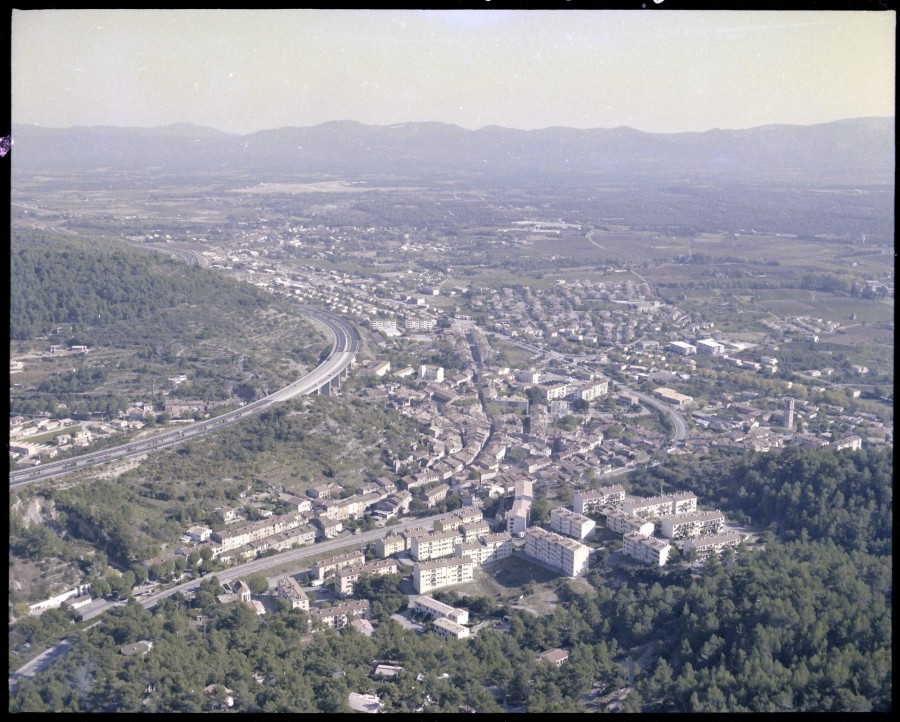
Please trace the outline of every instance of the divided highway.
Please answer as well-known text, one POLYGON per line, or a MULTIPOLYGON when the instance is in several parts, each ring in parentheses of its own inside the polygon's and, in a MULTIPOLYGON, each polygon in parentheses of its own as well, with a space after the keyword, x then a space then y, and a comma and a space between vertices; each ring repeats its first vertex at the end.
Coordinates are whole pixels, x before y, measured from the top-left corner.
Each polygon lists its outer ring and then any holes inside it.
POLYGON ((259 413, 273 406, 298 396, 312 393, 336 378, 348 368, 358 352, 360 339, 357 331, 349 322, 320 310, 304 308, 303 312, 311 318, 325 325, 333 337, 333 347, 328 357, 316 368, 305 376, 285 387, 263 398, 224 414, 145 439, 130 442, 114 448, 93 452, 24 470, 9 472, 9 486, 19 485, 63 475, 82 468, 104 464, 110 461, 142 455, 194 439, 219 428, 232 425, 248 416, 259 413))

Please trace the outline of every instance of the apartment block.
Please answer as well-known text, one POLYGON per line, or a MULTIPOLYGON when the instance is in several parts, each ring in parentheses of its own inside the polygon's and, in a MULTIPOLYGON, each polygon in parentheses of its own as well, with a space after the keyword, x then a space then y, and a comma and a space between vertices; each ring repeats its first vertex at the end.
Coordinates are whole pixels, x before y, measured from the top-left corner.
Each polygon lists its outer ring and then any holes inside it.
POLYGON ((575 493, 573 497, 573 511, 581 514, 585 514, 593 511, 601 507, 616 506, 625 501, 625 490, 623 486, 615 486, 607 486, 594 490, 575 493))
POLYGON ((491 532, 490 524, 486 520, 482 520, 465 524, 459 526, 459 529, 463 536, 463 542, 469 542, 475 540, 482 536, 491 532))
POLYGON ((500 533, 484 535, 479 539, 456 545, 454 551, 455 556, 461 556, 468 557, 478 566, 510 557, 513 549, 511 534, 502 532, 500 533))
POLYGON ((407 550, 407 536, 399 535, 388 535, 381 539, 375 541, 375 552, 378 557, 386 557, 407 550))
POLYGON ((549 566, 560 570, 568 576, 573 577, 577 576, 587 569, 590 549, 581 543, 546 530, 534 527, 525 530, 525 554, 530 557, 549 566))
POLYGON ((619 534, 638 533, 644 536, 648 537, 653 535, 655 527, 653 523, 642 518, 633 516, 619 509, 612 507, 606 507, 600 510, 606 517, 607 528, 615 533, 619 534))
POLYGON ((577 397, 585 401, 592 401, 597 398, 608 393, 608 385, 609 383, 607 379, 593 381, 582 386, 575 392, 577 397))
POLYGON ((340 629, 357 619, 369 619, 370 605, 368 600, 355 600, 336 603, 333 607, 310 609, 308 615, 311 625, 318 624, 336 629, 340 629))
POLYGON ((552 531, 562 535, 580 540, 585 539, 596 526, 595 521, 583 515, 565 508, 560 507, 551 510, 550 521, 549 525, 552 531))
POLYGON ((516 498, 513 502, 511 509, 507 513, 507 530, 510 534, 517 535, 523 534, 527 529, 530 517, 531 501, 527 499, 520 498, 516 498))
POLYGON ((664 566, 668 559, 671 547, 667 542, 653 537, 646 537, 638 533, 628 533, 623 536, 623 549, 625 554, 645 563, 664 566))
POLYGON ((475 566, 473 560, 463 557, 452 557, 445 559, 440 559, 418 563, 414 565, 413 580, 414 590, 421 595, 440 588, 461 584, 472 580, 475 566))
POLYGON ((449 530, 445 532, 433 532, 426 536, 418 536, 413 538, 410 550, 410 556, 417 561, 426 561, 454 554, 455 545, 462 543, 463 539, 462 533, 457 530, 449 530))
POLYGON ((286 576, 279 579, 277 583, 276 589, 278 596, 283 598, 290 602, 292 609, 301 609, 308 612, 310 608, 308 597, 298 582, 292 576, 286 576))
POLYGON ((432 621, 432 631, 442 636, 457 639, 463 639, 470 637, 470 630, 464 626, 445 618, 438 618, 432 621))
POLYGON ((354 585, 361 575, 366 574, 381 576, 391 574, 397 574, 399 570, 397 562, 392 559, 384 559, 361 565, 355 565, 338 570, 335 574, 334 582, 335 592, 343 596, 348 596, 353 593, 354 585))
POLYGON ((350 566, 365 564, 365 555, 359 551, 355 551, 315 562, 311 568, 311 573, 314 578, 322 580, 341 569, 350 566))
POLYGON ((647 519, 666 515, 686 513, 696 510, 697 499, 695 495, 689 492, 678 492, 674 494, 646 498, 638 497, 626 497, 621 505, 621 509, 629 514, 647 519))
POLYGON ((731 531, 718 534, 698 537, 687 540, 682 545, 682 552, 686 555, 691 552, 695 552, 698 560, 704 560, 714 553, 718 554, 724 547, 735 547, 739 545, 741 541, 741 536, 736 532, 731 531))
POLYGON ((450 530, 456 530, 461 525, 483 521, 484 517, 481 509, 477 507, 464 507, 439 517, 433 521, 433 527, 434 531, 444 532, 450 530))
POLYGON ((305 523, 304 517, 296 511, 286 514, 212 533, 212 538, 219 543, 221 551, 225 551, 243 546, 252 542, 284 532, 297 527, 305 523))
POLYGON ((664 537, 672 539, 682 539, 690 537, 695 537, 715 535, 723 531, 725 523, 725 515, 719 511, 700 511, 684 514, 666 516, 661 519, 661 532, 664 537))
POLYGON ((467 609, 456 608, 427 596, 418 595, 416 596, 411 596, 408 603, 408 608, 418 612, 424 613, 435 618, 444 618, 461 625, 466 625, 469 621, 469 613, 467 609))

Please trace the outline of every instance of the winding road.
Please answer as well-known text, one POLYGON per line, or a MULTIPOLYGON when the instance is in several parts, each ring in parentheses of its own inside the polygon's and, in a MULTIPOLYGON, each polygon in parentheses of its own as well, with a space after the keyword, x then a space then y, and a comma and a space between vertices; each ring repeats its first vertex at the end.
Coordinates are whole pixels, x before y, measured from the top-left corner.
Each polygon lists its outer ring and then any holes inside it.
POLYGON ((262 412, 273 406, 298 396, 317 391, 341 375, 350 365, 358 352, 360 339, 358 332, 349 322, 318 309, 302 308, 303 313, 312 319, 325 325, 333 337, 333 347, 328 357, 310 373, 285 387, 263 398, 221 415, 148 438, 134 441, 109 449, 97 451, 24 470, 9 472, 9 483, 11 487, 59 476, 84 468, 95 466, 168 448, 238 422, 242 419, 262 412))

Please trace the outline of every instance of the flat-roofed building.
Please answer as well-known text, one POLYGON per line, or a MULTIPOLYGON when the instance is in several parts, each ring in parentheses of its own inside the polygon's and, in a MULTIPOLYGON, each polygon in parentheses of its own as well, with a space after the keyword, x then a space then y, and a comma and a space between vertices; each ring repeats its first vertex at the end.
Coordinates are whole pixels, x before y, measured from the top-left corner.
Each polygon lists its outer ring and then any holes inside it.
POLYGON ((424 594, 437 589, 469 582, 473 579, 475 564, 471 559, 464 557, 455 557, 415 563, 413 574, 413 585, 416 592, 420 594, 424 594))
POLYGON ((517 536, 526 532, 530 518, 531 500, 523 498, 516 498, 507 514, 507 530, 509 533, 517 536))
POLYGON ((572 578, 587 570, 590 549, 579 542, 540 528, 533 527, 525 530, 525 554, 530 557, 551 567, 559 570, 572 578))
POLYGON ((336 629, 340 629, 346 626, 356 619, 369 619, 370 609, 370 604, 368 600, 341 601, 331 607, 310 609, 308 615, 310 622, 314 627, 319 625, 336 629))
POLYGON ((457 639, 463 639, 470 637, 470 630, 466 627, 459 624, 448 619, 442 618, 438 618, 432 621, 432 630, 436 633, 441 636, 457 639))
POLYGON ((383 538, 375 541, 375 552, 378 557, 387 557, 400 552, 406 551, 408 540, 406 536, 398 534, 387 535, 383 538))
POLYGON ((598 379, 581 386, 574 394, 580 399, 589 402, 599 397, 608 393, 608 385, 609 383, 607 379, 598 379))
POLYGON ((684 491, 668 495, 645 498, 641 497, 626 497, 620 507, 625 512, 634 516, 640 516, 646 519, 667 515, 687 513, 697 510, 697 497, 693 493, 684 491))
POLYGON ((660 525, 662 535, 667 538, 674 539, 715 535, 723 531, 725 523, 725 514, 719 511, 697 511, 688 513, 661 517, 660 525))
POLYGON ((704 560, 714 553, 717 554, 726 547, 735 547, 739 545, 741 541, 741 537, 739 533, 733 531, 729 531, 718 534, 693 538, 689 539, 682 544, 682 552, 686 555, 694 551, 698 560, 704 560))
POLYGON ((602 487, 596 490, 578 492, 573 495, 573 511, 582 514, 589 513, 601 507, 616 506, 622 503, 625 498, 625 490, 623 486, 616 485, 602 487))
POLYGON ((353 593, 354 585, 361 575, 366 574, 381 576, 391 574, 397 574, 399 570, 396 560, 392 559, 381 559, 362 565, 355 565, 338 570, 335 574, 334 581, 335 593, 346 597, 353 593))
POLYGON ((322 580, 341 569, 350 566, 365 564, 365 555, 359 551, 354 551, 344 554, 335 556, 315 562, 311 568, 311 573, 314 578, 322 580))
POLYGON ((708 355, 721 355, 725 353, 725 349, 724 345, 712 339, 703 339, 696 342, 696 351, 701 354, 708 355))
POLYGON ((687 356, 696 354, 697 348, 694 346, 688 343, 680 341, 675 341, 668 344, 667 348, 672 351, 680 355, 687 356))
POLYGON ((310 608, 308 597, 298 582, 292 576, 284 576, 278 580, 276 588, 278 596, 287 600, 291 605, 291 609, 301 609, 308 612, 310 608))
POLYGON ((469 621, 469 613, 467 609, 457 608, 439 601, 431 597, 422 595, 417 595, 409 597, 408 608, 428 615, 435 618, 445 618, 461 625, 466 625, 469 621))
POLYGON ((491 532, 490 524, 486 520, 482 519, 482 520, 466 524, 460 525, 459 529, 463 536, 463 541, 466 542, 476 540, 480 537, 491 532))
POLYGON ((533 481, 528 478, 517 478, 514 484, 514 497, 517 499, 526 499, 529 501, 533 501, 533 481))
POLYGON ((693 397, 686 395, 665 387, 659 387, 654 390, 653 394, 663 400, 678 406, 683 406, 693 402, 693 397))
POLYGON ((606 507, 600 511, 605 514, 607 528, 617 534, 637 533, 648 537, 653 535, 655 527, 653 523, 640 517, 633 516, 619 509, 612 507, 606 507))
POLYGON ((623 536, 623 550, 625 554, 645 563, 664 566, 668 559, 671 547, 667 542, 653 537, 646 537, 638 533, 628 533, 623 536))
POLYGON ((433 532, 426 536, 418 536, 412 539, 410 551, 410 556, 417 561, 426 561, 454 554, 454 546, 463 542, 463 536, 460 531, 452 529, 444 532, 433 532))
POLYGON ((595 521, 581 514, 562 507, 558 507, 551 510, 550 520, 549 525, 551 530, 559 534, 581 540, 586 538, 593 530, 597 526, 595 521))
POLYGON ((479 539, 456 545, 454 552, 455 556, 464 556, 470 558, 477 566, 504 559, 510 556, 513 550, 512 537, 508 532, 500 532, 500 533, 484 535, 479 539))

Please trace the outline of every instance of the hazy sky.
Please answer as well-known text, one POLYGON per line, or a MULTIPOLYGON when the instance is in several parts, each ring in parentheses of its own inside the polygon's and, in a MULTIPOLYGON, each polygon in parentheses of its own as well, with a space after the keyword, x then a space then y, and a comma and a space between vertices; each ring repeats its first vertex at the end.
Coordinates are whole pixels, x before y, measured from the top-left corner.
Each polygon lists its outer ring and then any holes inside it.
POLYGON ((624 125, 651 132, 703 131, 712 128, 743 128, 772 123, 809 124, 851 117, 894 115, 895 12, 731 11, 305 10, 14 10, 12 26, 12 121, 60 128, 77 125, 156 126, 184 121, 239 133, 286 126, 310 126, 336 119, 382 125, 413 121, 441 121, 472 129, 493 125, 524 129, 549 127, 608 128, 624 125))

